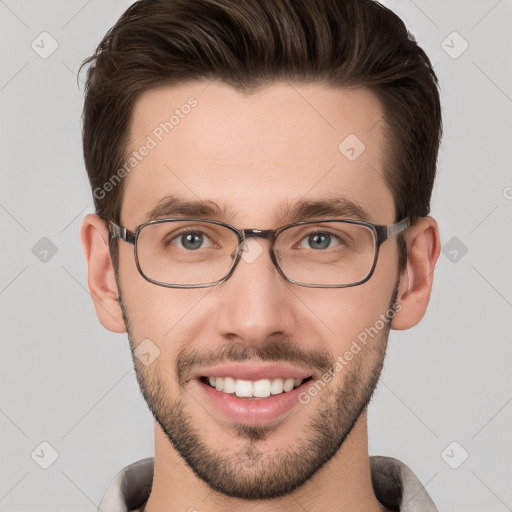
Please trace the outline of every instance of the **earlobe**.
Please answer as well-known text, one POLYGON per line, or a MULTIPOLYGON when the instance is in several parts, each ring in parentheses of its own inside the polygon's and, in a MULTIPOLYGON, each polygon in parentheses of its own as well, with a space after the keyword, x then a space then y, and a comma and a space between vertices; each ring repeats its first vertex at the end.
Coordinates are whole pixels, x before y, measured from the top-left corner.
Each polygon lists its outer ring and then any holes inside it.
POLYGON ((122 333, 127 332, 121 309, 117 300, 118 290, 108 246, 108 229, 104 222, 96 214, 89 214, 83 220, 80 233, 82 246, 88 270, 88 285, 98 318, 102 325, 107 329, 113 332, 122 333))
POLYGON ((437 223, 432 217, 424 217, 417 220, 407 231, 405 236, 407 245, 408 255, 407 265, 400 281, 397 300, 401 307, 391 322, 391 328, 399 330, 409 329, 419 323, 425 314, 429 301, 432 288, 434 271, 440 252, 440 237, 437 223))

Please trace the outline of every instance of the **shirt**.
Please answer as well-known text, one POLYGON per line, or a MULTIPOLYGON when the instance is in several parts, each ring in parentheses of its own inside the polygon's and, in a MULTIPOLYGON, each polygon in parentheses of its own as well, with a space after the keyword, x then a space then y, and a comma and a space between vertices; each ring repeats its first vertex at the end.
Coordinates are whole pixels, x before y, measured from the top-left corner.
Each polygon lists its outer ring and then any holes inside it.
MULTIPOLYGON (((378 500, 390 510, 398 512, 438 512, 434 503, 412 470, 402 462, 394 458, 382 456, 370 456, 371 479, 375 494, 378 500)), ((111 482, 98 508, 98 512, 137 512, 145 503, 149 497, 151 490, 154 466, 154 457, 149 457, 130 464, 120 471, 111 482)))

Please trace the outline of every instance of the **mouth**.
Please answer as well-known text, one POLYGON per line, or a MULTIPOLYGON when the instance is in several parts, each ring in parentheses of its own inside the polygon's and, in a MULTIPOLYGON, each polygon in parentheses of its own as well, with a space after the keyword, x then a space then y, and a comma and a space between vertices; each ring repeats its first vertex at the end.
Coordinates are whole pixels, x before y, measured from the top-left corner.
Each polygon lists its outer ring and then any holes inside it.
POLYGON ((193 380, 199 387, 200 391, 197 395, 205 400, 206 409, 213 409, 215 415, 220 413, 223 418, 237 424, 254 425, 263 425, 275 421, 280 421, 295 408, 300 405, 303 410, 310 410, 300 402, 300 396, 309 385, 313 378, 312 376, 299 379, 285 379, 281 378, 261 379, 254 381, 224 377, 201 376, 193 380))
POLYGON ((260 400, 290 392, 302 386, 303 384, 312 380, 312 376, 304 378, 281 378, 263 379, 252 381, 253 380, 238 379, 231 377, 224 377, 202 376, 198 378, 202 383, 214 389, 219 392, 236 397, 240 399, 249 399, 260 400))

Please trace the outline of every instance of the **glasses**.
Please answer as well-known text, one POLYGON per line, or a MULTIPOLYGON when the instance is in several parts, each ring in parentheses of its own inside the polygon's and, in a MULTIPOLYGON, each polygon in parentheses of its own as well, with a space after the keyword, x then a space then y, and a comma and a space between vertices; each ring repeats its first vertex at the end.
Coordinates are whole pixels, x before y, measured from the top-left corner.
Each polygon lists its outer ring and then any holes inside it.
POLYGON ((148 281, 157 285, 176 288, 197 288, 214 286, 225 281, 231 276, 240 260, 245 258, 243 245, 250 237, 271 240, 270 256, 279 273, 288 281, 299 286, 326 288, 343 288, 363 284, 371 278, 376 266, 380 244, 410 227, 410 219, 406 218, 393 225, 380 225, 354 220, 310 220, 287 225, 275 230, 238 229, 228 224, 213 220, 182 218, 152 220, 138 226, 134 232, 109 221, 109 241, 117 238, 134 245, 135 261, 140 274, 148 281))

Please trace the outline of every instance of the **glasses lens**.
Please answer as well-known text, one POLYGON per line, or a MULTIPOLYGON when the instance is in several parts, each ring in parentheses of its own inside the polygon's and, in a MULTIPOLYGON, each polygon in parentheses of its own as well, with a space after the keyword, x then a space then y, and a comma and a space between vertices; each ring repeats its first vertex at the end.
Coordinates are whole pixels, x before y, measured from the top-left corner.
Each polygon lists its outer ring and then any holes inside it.
POLYGON ((309 285, 325 285, 338 286, 354 284, 364 280, 370 272, 374 263, 376 246, 374 232, 366 226, 337 221, 329 221, 295 226, 288 228, 280 233, 276 241, 275 248, 277 260, 282 271, 290 280, 309 285))
POLYGON ((216 282, 226 276, 230 270, 234 261, 238 242, 237 235, 227 227, 212 223, 195 221, 168 221, 145 225, 139 233, 137 244, 137 256, 140 268, 145 276, 152 280, 172 285, 203 285, 216 282))

